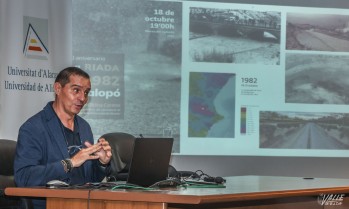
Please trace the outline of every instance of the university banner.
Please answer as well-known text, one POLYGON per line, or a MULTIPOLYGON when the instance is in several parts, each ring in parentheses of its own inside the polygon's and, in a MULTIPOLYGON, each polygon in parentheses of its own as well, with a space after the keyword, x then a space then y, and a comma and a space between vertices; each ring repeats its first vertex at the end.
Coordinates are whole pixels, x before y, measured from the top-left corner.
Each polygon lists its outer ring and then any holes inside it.
POLYGON ((47 102, 54 99, 53 84, 55 77, 60 70, 72 64, 71 27, 71 0, 2 0, 0 3, 0 114, 1 118, 0 123, 0 138, 16 140, 19 128, 23 122, 42 109, 47 102))

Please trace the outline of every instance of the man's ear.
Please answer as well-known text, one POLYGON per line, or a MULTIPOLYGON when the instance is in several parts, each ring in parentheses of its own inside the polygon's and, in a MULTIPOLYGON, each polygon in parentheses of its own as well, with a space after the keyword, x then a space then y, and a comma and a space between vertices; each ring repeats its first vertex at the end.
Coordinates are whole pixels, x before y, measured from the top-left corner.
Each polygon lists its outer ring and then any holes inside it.
POLYGON ((61 91, 62 87, 60 83, 59 82, 55 82, 54 85, 54 90, 56 95, 59 95, 61 91))

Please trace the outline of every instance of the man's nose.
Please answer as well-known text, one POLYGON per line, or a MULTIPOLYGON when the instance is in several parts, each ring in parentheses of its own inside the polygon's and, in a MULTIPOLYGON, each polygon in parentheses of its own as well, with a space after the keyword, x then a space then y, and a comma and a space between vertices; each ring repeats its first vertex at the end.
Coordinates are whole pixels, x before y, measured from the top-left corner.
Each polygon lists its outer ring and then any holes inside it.
POLYGON ((83 101, 87 100, 88 96, 89 95, 83 92, 81 94, 80 92, 78 99, 82 101, 83 101))

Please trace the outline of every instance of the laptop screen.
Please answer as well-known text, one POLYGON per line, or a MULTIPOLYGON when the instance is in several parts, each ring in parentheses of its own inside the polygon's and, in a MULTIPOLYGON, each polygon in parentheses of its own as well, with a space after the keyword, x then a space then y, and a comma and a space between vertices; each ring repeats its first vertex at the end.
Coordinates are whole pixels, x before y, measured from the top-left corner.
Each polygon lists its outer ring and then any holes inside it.
POLYGON ((166 180, 168 174, 168 170, 172 149, 173 142, 173 138, 137 138, 134 143, 133 154, 128 176, 127 183, 145 187, 148 187, 159 181, 166 180))

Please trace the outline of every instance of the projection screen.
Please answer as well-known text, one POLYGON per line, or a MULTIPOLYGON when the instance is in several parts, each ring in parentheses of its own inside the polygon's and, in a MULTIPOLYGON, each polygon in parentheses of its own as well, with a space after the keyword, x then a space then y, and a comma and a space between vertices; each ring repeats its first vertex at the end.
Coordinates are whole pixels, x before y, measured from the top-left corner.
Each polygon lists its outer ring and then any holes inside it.
POLYGON ((284 156, 308 156, 345 157, 349 155, 349 7, 334 1, 318 1, 318 5, 298 5, 292 0, 292 5, 254 3, 195 1, 111 1, 73 0, 73 62, 91 74, 92 86, 89 103, 80 115, 90 122, 96 139, 106 132, 125 132, 146 137, 174 137, 174 141, 173 154, 192 155, 284 156))

